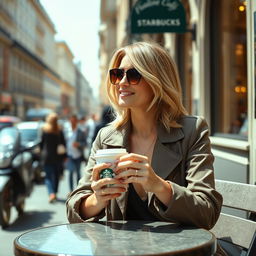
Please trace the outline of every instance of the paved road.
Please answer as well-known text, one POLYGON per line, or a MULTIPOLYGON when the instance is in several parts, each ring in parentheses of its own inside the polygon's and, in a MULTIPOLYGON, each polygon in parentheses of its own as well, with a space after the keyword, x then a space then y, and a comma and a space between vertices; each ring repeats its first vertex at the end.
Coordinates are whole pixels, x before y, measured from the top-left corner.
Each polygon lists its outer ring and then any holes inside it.
POLYGON ((14 256, 13 251, 13 242, 16 237, 26 231, 34 228, 56 224, 66 223, 67 221, 65 207, 65 202, 68 192, 67 171, 64 176, 60 183, 60 186, 58 196, 58 201, 53 204, 48 204, 48 197, 45 185, 36 185, 30 197, 26 199, 25 211, 24 215, 18 218, 17 217, 16 209, 12 209, 12 216, 11 220, 12 224, 7 229, 3 230, 0 227, 0 256, 14 256))

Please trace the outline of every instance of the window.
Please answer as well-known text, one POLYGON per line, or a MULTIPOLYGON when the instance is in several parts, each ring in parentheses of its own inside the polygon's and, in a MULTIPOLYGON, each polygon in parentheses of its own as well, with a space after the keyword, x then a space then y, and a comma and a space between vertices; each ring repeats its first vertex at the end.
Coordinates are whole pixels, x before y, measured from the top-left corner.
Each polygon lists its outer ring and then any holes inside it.
POLYGON ((247 109, 247 69, 246 46, 246 2, 241 0, 218 0, 211 2, 211 30, 211 38, 210 42, 211 54, 211 107, 212 129, 213 135, 219 135, 241 139, 246 139, 248 130, 247 109))

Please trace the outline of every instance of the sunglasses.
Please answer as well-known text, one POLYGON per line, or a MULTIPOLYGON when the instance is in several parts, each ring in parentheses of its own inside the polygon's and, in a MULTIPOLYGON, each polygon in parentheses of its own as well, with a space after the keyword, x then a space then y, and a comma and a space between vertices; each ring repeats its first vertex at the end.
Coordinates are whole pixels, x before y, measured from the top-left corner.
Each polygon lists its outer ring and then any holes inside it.
POLYGON ((129 84, 134 85, 138 84, 142 76, 135 68, 132 68, 126 71, 122 70, 124 69, 114 68, 116 69, 112 69, 109 71, 110 77, 110 82, 114 85, 118 85, 125 75, 126 73, 126 77, 129 84))

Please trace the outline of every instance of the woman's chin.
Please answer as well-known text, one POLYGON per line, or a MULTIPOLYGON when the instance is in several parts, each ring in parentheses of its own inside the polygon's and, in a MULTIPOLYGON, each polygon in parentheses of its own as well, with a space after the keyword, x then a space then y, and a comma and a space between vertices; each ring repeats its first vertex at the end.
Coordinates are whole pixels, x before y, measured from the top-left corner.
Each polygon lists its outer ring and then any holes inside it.
POLYGON ((120 107, 127 107, 125 108, 131 107, 131 105, 129 101, 125 101, 121 99, 119 99, 118 103, 120 107))

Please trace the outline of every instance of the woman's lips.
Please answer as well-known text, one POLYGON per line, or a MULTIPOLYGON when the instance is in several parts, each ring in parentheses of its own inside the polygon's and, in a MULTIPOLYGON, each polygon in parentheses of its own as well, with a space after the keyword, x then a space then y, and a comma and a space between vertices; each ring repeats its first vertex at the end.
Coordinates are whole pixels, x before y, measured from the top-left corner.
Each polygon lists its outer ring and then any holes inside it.
POLYGON ((134 94, 134 93, 127 91, 119 91, 120 96, 123 97, 130 96, 134 94))

